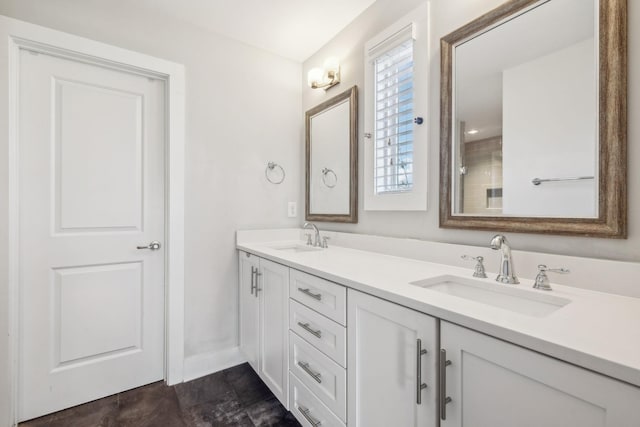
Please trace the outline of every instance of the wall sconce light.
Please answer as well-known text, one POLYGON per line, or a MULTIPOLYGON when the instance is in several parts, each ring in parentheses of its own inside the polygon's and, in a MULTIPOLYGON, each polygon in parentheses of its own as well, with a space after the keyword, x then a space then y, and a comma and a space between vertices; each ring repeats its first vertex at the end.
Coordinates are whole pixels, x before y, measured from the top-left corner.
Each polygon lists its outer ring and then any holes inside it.
POLYGON ((325 91, 339 83, 340 83, 340 66, 337 58, 332 57, 326 60, 323 68, 313 68, 308 73, 308 84, 312 89, 323 88, 326 90, 325 91))

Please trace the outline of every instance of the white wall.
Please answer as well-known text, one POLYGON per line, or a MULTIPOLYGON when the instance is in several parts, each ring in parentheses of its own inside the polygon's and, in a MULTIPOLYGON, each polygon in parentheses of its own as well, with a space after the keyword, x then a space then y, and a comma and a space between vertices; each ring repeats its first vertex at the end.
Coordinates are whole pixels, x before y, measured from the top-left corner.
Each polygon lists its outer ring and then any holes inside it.
MULTIPOLYGON (((220 36, 193 28, 174 20, 150 16, 148 12, 136 8, 135 2, 123 0, 104 2, 79 2, 71 0, 1 0, 0 7, 1 14, 184 64, 186 71, 186 92, 185 293, 185 357, 200 355, 237 346, 237 262, 235 254, 235 230, 239 228, 260 228, 298 225, 299 219, 287 219, 287 201, 300 202, 302 139, 300 64, 279 57, 220 36), (271 159, 286 168, 287 179, 280 185, 267 184, 264 175, 266 165, 271 159)), ((2 418, 6 414, 7 372, 6 348, 7 236, 7 184, 6 65, 3 57, 0 62, 0 144, 0 321, 0 425, 4 425, 2 418)))
MULTIPOLYGON (((441 37, 503 3, 503 0, 430 0, 431 14, 429 100, 431 114, 425 124, 430 127, 429 158, 428 212, 380 212, 364 211, 360 208, 358 224, 319 224, 322 229, 404 237, 481 246, 487 246, 492 232, 440 229, 439 224, 438 209, 439 169, 439 88, 440 58, 439 43, 441 37)), ((507 233, 512 245, 518 249, 539 252, 635 261, 640 261, 640 170, 640 145, 633 142, 640 138, 640 121, 633 120, 640 112, 640 54, 640 4, 630 1, 628 7, 629 30, 628 107, 629 126, 628 130, 629 238, 625 240, 601 239, 507 233)), ((303 112, 353 85, 364 86, 363 47, 367 40, 421 3, 419 0, 378 0, 349 26, 304 63, 301 81, 303 89, 303 112), (342 66, 342 83, 329 91, 313 90, 306 86, 306 73, 310 68, 321 65, 328 56, 338 56, 342 66)), ((360 164, 359 179, 363 180, 363 147, 366 141, 363 137, 363 90, 360 94, 359 141, 360 164)), ((300 188, 301 195, 305 191, 301 183, 300 188)))
POLYGON ((594 40, 591 38, 542 57, 505 70, 503 74, 503 147, 503 213, 509 215, 571 217, 597 217, 597 211, 597 85, 594 40), (553 182, 532 185, 532 178, 557 178, 591 176, 592 180, 553 182))

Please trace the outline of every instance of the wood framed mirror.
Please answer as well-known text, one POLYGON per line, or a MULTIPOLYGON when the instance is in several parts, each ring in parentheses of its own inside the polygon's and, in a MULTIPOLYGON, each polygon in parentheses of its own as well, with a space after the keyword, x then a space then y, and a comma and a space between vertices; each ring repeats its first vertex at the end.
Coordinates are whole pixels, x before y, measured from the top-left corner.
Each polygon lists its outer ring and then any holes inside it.
POLYGON ((358 138, 358 93, 356 85, 346 91, 307 111, 305 115, 305 170, 306 180, 305 203, 305 220, 310 221, 357 223, 358 171, 358 138))
POLYGON ((627 0, 511 0, 442 38, 441 47, 440 227, 449 228, 617 238, 627 238, 626 136, 627 132, 627 0))

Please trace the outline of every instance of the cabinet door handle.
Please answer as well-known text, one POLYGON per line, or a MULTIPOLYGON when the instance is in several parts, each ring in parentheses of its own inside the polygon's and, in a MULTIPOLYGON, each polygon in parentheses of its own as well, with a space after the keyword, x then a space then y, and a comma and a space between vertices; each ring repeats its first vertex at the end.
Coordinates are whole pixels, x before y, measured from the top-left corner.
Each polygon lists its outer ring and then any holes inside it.
POLYGON ((262 273, 259 272, 259 268, 256 267, 255 270, 255 297, 258 297, 258 292, 263 290, 262 289, 258 287, 259 281, 259 276, 262 276, 262 273))
POLYGON ((316 294, 311 292, 309 288, 300 288, 299 286, 298 291, 299 291, 319 301, 323 300, 322 299, 322 294, 316 294))
POLYGON ((446 358, 446 350, 441 348, 440 352, 439 367, 439 390, 440 410, 440 414, 441 420, 446 420, 446 405, 452 401, 451 397, 447 396, 446 389, 446 367, 452 364, 452 362, 446 358))
POLYGON ((322 383, 321 376, 321 374, 313 371, 309 366, 310 365, 306 362, 298 361, 297 363, 300 368, 302 369, 318 383, 322 383))
POLYGON ((423 389, 427 388, 427 384, 422 382, 422 356, 426 354, 427 350, 422 348, 422 343, 421 339, 417 339, 417 351, 416 355, 417 367, 416 390, 416 402, 418 405, 421 404, 421 394, 423 389))
POLYGON ((312 334, 318 338, 321 338, 322 336, 322 331, 320 330, 315 330, 310 327, 309 323, 307 323, 297 322, 298 325, 306 331, 312 334))
POLYGON ((256 268, 253 266, 251 266, 251 292, 252 296, 254 294, 254 290, 256 287, 254 279, 254 276, 256 272, 256 268))
POLYGON ((309 409, 299 404, 298 409, 300 412, 304 417, 313 427, 317 427, 321 425, 321 421, 317 420, 313 417, 311 416, 310 411, 309 409))

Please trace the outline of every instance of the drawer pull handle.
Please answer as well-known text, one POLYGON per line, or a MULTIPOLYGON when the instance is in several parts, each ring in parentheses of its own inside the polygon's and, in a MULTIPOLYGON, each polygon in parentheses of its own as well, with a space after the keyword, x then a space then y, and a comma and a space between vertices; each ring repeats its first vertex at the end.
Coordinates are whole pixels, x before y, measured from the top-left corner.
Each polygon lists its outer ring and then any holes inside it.
POLYGON ((318 383, 322 383, 321 376, 321 374, 313 371, 309 366, 308 362, 303 362, 299 361, 298 363, 297 361, 298 366, 302 369, 318 383))
POLYGON ((299 404, 298 409, 300 412, 304 417, 313 427, 317 427, 321 425, 321 421, 317 420, 313 417, 311 416, 310 411, 309 409, 299 404))
POLYGON ((297 322, 299 326, 305 330, 318 338, 321 338, 322 336, 322 331, 320 330, 315 330, 310 327, 309 323, 307 323, 297 322))
POLYGON ((312 292, 311 292, 309 288, 298 288, 298 291, 307 295, 319 301, 323 300, 322 299, 322 294, 316 294, 312 292))
POLYGON ((440 414, 441 420, 446 420, 446 405, 452 401, 451 397, 447 396, 446 389, 446 367, 452 364, 452 362, 446 358, 446 350, 441 348, 440 352, 439 367, 439 379, 440 383, 439 386, 440 414))

